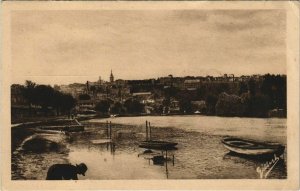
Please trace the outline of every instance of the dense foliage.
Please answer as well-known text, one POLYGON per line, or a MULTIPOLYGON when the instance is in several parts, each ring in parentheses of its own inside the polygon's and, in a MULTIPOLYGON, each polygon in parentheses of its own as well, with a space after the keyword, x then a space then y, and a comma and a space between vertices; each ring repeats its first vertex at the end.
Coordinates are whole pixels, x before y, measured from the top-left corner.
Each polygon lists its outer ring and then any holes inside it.
POLYGON ((63 114, 70 114, 72 108, 73 109, 74 108, 76 104, 76 100, 69 94, 65 94, 58 91, 48 85, 38 85, 30 81, 26 81, 25 86, 22 86, 22 91, 23 96, 28 102, 28 104, 30 109, 29 111, 30 113, 33 105, 37 106, 41 106, 42 109, 45 115, 47 115, 49 111, 49 110, 54 109, 56 110, 56 114, 58 115, 63 114))
POLYGON ((110 105, 109 101, 107 100, 104 100, 100 101, 100 102, 96 104, 95 109, 97 111, 101 113, 107 113, 109 111, 110 105))

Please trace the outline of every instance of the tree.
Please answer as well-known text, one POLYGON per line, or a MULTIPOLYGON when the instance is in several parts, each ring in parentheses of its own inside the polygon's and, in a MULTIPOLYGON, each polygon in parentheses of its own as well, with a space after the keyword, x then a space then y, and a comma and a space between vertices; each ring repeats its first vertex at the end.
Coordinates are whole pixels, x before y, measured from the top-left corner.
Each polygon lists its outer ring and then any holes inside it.
POLYGON ((162 114, 163 112, 164 106, 162 105, 155 105, 154 107, 154 111, 153 112, 158 114, 162 114))
POLYGON ((90 95, 86 94, 80 94, 79 96, 79 100, 90 100, 91 99, 90 95))
MULTIPOLYGON (((38 85, 33 82, 29 81, 25 81, 25 86, 22 91, 23 96, 27 99, 29 103, 30 109, 31 110, 31 104, 34 104, 42 107, 42 111, 43 110, 45 115, 47 115, 50 108, 51 109, 52 108, 56 110, 56 115, 60 115, 60 112, 66 112, 70 115, 71 110, 75 107, 76 103, 76 101, 73 97, 73 96, 69 94, 65 94, 57 90, 58 88, 55 89, 49 85, 38 85)), ((31 111, 30 112, 31 115, 31 111)))
POLYGON ((248 87, 246 83, 244 82, 240 82, 239 87, 240 85, 239 90, 239 95, 243 95, 241 94, 246 93, 248 92, 248 87))
POLYGON ((250 79, 248 82, 248 87, 250 94, 250 96, 255 96, 256 94, 256 84, 254 79, 250 79))
POLYGON ((170 97, 166 97, 168 98, 163 99, 162 104, 164 107, 169 107, 171 103, 170 97))
POLYGON ((137 114, 135 113, 140 113, 144 112, 144 105, 142 104, 138 101, 134 99, 129 99, 125 101, 124 105, 128 113, 132 113, 137 114))
POLYGON ((272 104, 272 108, 280 108, 286 110, 286 101, 287 101, 286 97, 287 89, 286 80, 286 76, 274 75, 266 74, 268 75, 264 75, 264 79, 262 83, 261 88, 262 93, 269 96, 271 100, 272 104))
POLYGON ((100 102, 96 104, 95 109, 95 110, 100 112, 103 113, 108 113, 110 106, 110 104, 108 100, 101 100, 100 102))
POLYGON ((183 99, 182 98, 179 102, 180 111, 183 113, 191 113, 192 111, 192 107, 191 100, 183 99))
POLYGON ((176 97, 179 91, 178 89, 172 86, 171 87, 164 89, 164 94, 166 98, 175 97, 176 97))
POLYGON ((214 94, 209 94, 206 99, 207 109, 207 114, 210 115, 214 115, 215 113, 215 107, 218 99, 217 96, 213 95, 214 94))
POLYGON ((206 88, 203 84, 202 86, 200 86, 197 90, 197 98, 199 99, 203 99, 201 100, 205 99, 207 93, 206 88))
POLYGON ((123 111, 123 107, 121 103, 120 102, 116 102, 112 107, 111 109, 111 113, 118 114, 122 113, 123 111))
POLYGON ((182 91, 178 94, 177 99, 179 100, 179 104, 180 110, 182 113, 191 113, 192 111, 192 106, 191 101, 195 99, 196 99, 197 93, 197 92, 186 91, 182 91))
POLYGON ((51 105, 55 108, 56 112, 57 117, 58 116, 60 115, 61 107, 64 103, 63 98, 62 99, 63 94, 62 93, 58 91, 54 91, 53 93, 53 97, 51 105))
POLYGON ((44 113, 46 116, 48 113, 48 107, 51 106, 52 106, 54 95, 54 90, 51 86, 47 85, 37 85, 35 88, 35 95, 36 103, 41 106, 44 113))
POLYGON ((246 93, 243 93, 241 96, 242 102, 245 108, 245 112, 244 112, 243 116, 252 117, 266 117, 268 113, 268 112, 271 108, 271 100, 269 96, 265 95, 260 93, 253 96, 250 95, 250 92, 246 93))
POLYGON ((93 95, 95 94, 97 89, 96 90, 96 86, 90 86, 90 91, 92 91, 93 95))
POLYGON ((32 104, 34 104, 36 100, 35 91, 35 89, 36 83, 27 80, 25 83, 25 86, 22 92, 24 97, 28 102, 29 110, 29 115, 33 114, 32 113, 32 104))
POLYGON ((236 95, 230 95, 224 92, 220 94, 217 102, 215 107, 216 111, 216 115, 223 116, 242 116, 244 113, 245 107, 243 103, 242 98, 236 95))
POLYGON ((71 110, 75 107, 76 103, 76 101, 73 97, 72 95, 68 94, 63 94, 59 96, 61 100, 62 103, 61 106, 62 111, 67 112, 70 119, 71 110))
POLYGON ((246 112, 246 116, 253 117, 267 117, 268 112, 271 108, 271 99, 267 96, 262 94, 258 94, 253 97, 254 96, 250 96, 246 103, 247 105, 246 112))

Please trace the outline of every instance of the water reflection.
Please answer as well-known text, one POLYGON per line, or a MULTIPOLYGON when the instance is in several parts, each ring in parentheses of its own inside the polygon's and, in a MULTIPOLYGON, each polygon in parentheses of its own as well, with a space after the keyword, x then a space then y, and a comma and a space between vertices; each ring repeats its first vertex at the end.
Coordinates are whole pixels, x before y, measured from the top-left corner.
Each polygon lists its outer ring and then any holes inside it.
MULTIPOLYGON (((259 178, 256 168, 268 161, 258 161, 230 154, 226 154, 228 150, 219 142, 224 137, 220 135, 240 136, 251 139, 248 135, 254 136, 259 133, 258 140, 283 143, 286 147, 286 121, 282 120, 272 119, 267 121, 262 119, 252 119, 201 117, 151 117, 157 126, 153 127, 152 135, 158 140, 164 140, 178 143, 178 150, 174 151, 168 151, 167 156, 168 160, 160 160, 160 156, 154 159, 137 154, 145 150, 139 148, 139 143, 145 139, 144 118, 124 118, 119 122, 124 124, 122 125, 113 124, 109 132, 105 123, 92 123, 86 122, 86 127, 84 132, 73 132, 68 134, 56 133, 50 136, 37 131, 40 136, 65 145, 69 151, 61 154, 55 152, 38 155, 12 153, 13 170, 17 179, 44 179, 46 172, 50 164, 57 163, 68 163, 77 164, 83 162, 87 165, 89 169, 85 177, 82 176, 79 178, 100 180, 103 179, 164 179, 168 178, 177 179, 218 179, 231 178, 229 179, 259 178), (135 124, 135 126, 125 125, 129 122, 135 124), (139 121, 143 121, 142 125, 138 125, 139 121), (174 161, 172 158, 174 154, 174 161)), ((286 159, 277 162, 268 178, 286 178, 287 174, 286 165, 286 159)), ((165 157, 166 153, 159 151, 155 151, 157 155, 165 157)))
POLYGON ((149 165, 165 166, 165 172, 167 180, 169 178, 169 174, 168 163, 171 162, 173 167, 174 165, 175 167, 175 157, 174 153, 170 152, 172 153, 167 154, 171 151, 165 150, 166 151, 161 150, 157 151, 153 151, 149 149, 142 152, 143 153, 138 154, 138 157, 142 156, 143 158, 147 160, 149 165), (151 163, 152 160, 152 165, 151 163))
POLYGON ((107 145, 103 144, 92 147, 84 148, 73 148, 69 155, 69 159, 71 163, 77 163, 81 161, 85 162, 89 168, 88 172, 87 172, 85 177, 80 178, 87 179, 161 179, 163 178, 159 168, 150 168, 147 162, 143 160, 140 160, 137 156, 130 153, 126 153, 121 151, 115 150, 114 151, 110 148, 114 148, 113 144, 108 144, 109 148, 110 147, 107 151, 107 145))

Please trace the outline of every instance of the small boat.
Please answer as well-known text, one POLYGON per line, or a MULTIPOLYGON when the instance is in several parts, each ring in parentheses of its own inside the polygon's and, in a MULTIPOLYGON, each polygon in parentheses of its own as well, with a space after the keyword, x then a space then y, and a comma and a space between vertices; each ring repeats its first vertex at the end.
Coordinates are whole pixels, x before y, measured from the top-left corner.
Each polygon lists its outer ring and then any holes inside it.
POLYGON ((152 149, 165 150, 169 150, 176 149, 175 147, 178 143, 173 142, 161 141, 156 141, 151 140, 147 141, 142 141, 139 146, 139 147, 143 148, 152 149))
POLYGON ((275 154, 280 155, 284 152, 285 146, 282 145, 278 143, 264 143, 251 140, 236 138, 226 138, 222 140, 224 147, 233 152, 239 154, 251 156, 269 155, 273 155, 275 154))

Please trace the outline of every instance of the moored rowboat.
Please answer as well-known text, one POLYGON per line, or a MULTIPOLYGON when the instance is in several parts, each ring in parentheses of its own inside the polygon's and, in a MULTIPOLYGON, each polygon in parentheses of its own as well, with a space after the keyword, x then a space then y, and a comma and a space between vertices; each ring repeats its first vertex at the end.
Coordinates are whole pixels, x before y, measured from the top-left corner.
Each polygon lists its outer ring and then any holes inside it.
POLYGON ((151 140, 149 141, 142 141, 139 146, 140 147, 142 148, 155 149, 163 150, 174 149, 175 147, 178 143, 173 142, 161 141, 155 141, 151 140))
POLYGON ((276 154, 281 155, 284 151, 285 147, 283 145, 276 143, 264 143, 251 140, 242 139, 238 138, 226 138, 222 140, 224 147, 233 152, 236 153, 244 155, 254 156, 259 155, 271 155, 276 154))

